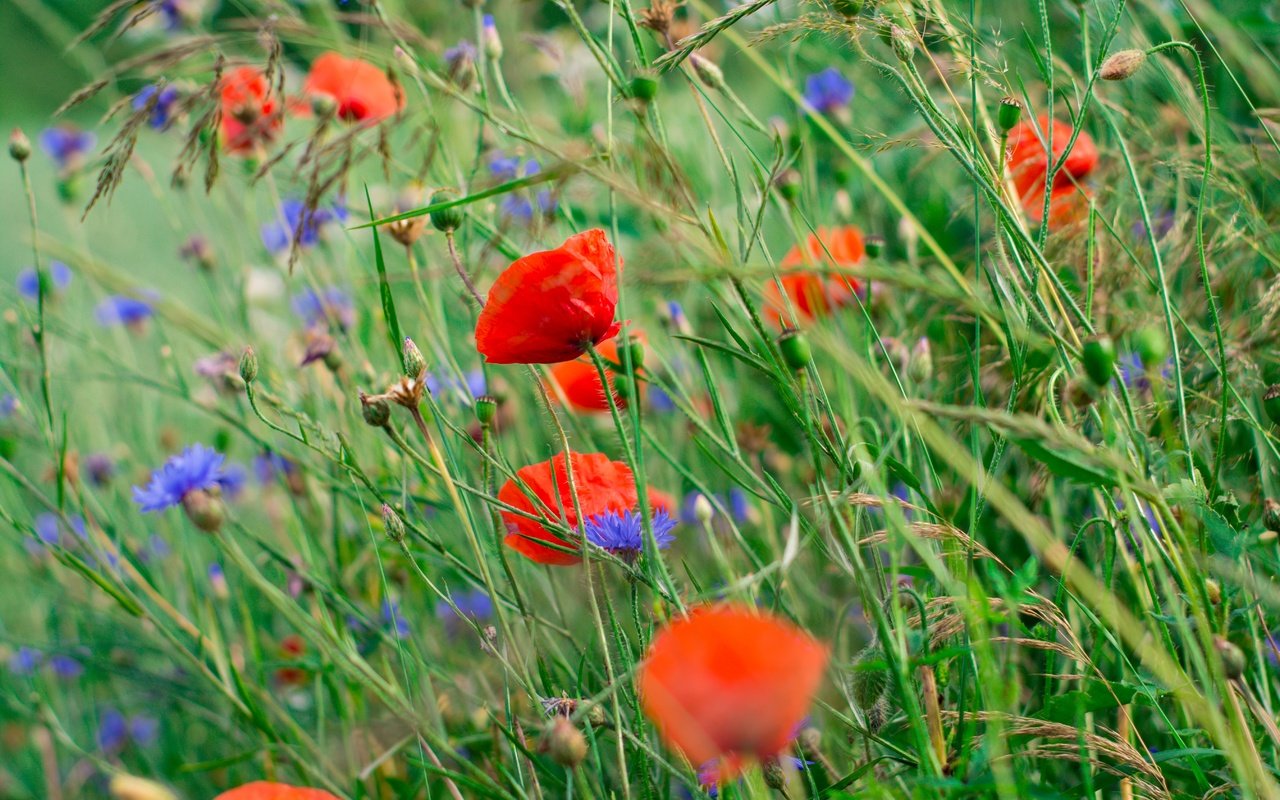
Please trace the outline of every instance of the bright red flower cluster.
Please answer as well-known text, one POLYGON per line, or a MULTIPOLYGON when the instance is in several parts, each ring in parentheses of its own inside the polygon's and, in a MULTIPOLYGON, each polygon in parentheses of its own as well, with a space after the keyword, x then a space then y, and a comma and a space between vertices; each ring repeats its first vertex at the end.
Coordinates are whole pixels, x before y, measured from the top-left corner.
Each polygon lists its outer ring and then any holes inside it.
MULTIPOLYGON (((808 237, 803 249, 798 246, 791 249, 780 264, 783 270, 780 280, 787 299, 801 321, 807 321, 822 317, 852 302, 855 294, 862 291, 862 284, 856 277, 825 275, 812 269, 819 264, 846 270, 860 263, 865 255, 864 241, 859 229, 851 225, 835 228, 820 228, 808 237)), ((765 287, 766 313, 778 324, 792 316, 775 280, 769 280, 765 287)))
MULTIPOLYGON (((1071 141, 1073 127, 1042 114, 1034 125, 1028 121, 1021 122, 1009 132, 1008 164, 1012 181, 1028 217, 1039 223, 1044 217, 1044 194, 1049 168, 1061 160, 1071 141), (1052 165, 1047 155, 1050 131, 1052 131, 1052 165)), ((1060 170, 1055 176, 1050 192, 1049 219, 1051 223, 1067 223, 1080 219, 1087 208, 1087 194, 1078 187, 1097 166, 1098 152, 1092 138, 1081 131, 1060 170)))

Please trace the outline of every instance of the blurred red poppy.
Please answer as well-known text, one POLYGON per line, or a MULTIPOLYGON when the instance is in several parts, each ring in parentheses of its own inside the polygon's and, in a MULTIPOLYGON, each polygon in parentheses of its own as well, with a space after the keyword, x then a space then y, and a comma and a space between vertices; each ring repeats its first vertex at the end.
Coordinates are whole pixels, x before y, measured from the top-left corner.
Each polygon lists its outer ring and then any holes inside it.
MULTIPOLYGON (((825 276, 817 272, 793 269, 821 264, 841 268, 853 267, 863 260, 865 253, 863 238, 859 229, 853 226, 844 226, 836 228, 819 228, 817 233, 809 236, 803 249, 798 246, 792 248, 780 263, 783 271, 780 277, 783 288, 797 316, 802 320, 810 320, 823 316, 851 302, 855 294, 862 291, 862 284, 857 278, 846 276, 825 276)), ((775 281, 771 280, 765 286, 766 313, 776 324, 790 318, 791 314, 775 281)))
MULTIPOLYGON (((585 355, 577 359, 556 364, 550 368, 550 379, 563 393, 570 407, 580 411, 604 412, 609 410, 609 404, 597 370, 589 356, 585 355)), ((620 363, 617 342, 615 338, 599 346, 599 353, 607 362, 620 363)), ((618 407, 626 408, 626 400, 618 394, 614 385, 614 374, 612 370, 605 368, 610 390, 618 407)), ((637 390, 643 392, 643 382, 637 382, 637 390)), ((551 394, 555 396, 553 388, 551 394)))
POLYGON ((314 60, 302 91, 306 96, 327 95, 336 103, 336 116, 345 121, 373 124, 394 115, 404 107, 404 98, 398 86, 392 82, 385 72, 372 64, 356 58, 347 58, 335 52, 328 52, 314 60))
POLYGON ((747 759, 763 760, 779 755, 793 738, 820 684, 828 655, 828 648, 792 624, 745 607, 722 605, 696 608, 686 618, 673 621, 657 634, 638 678, 638 687, 644 709, 666 740, 696 765, 719 760, 719 779, 726 780, 747 759))
MULTIPOLYGON (((277 684, 287 686, 296 686, 305 683, 308 679, 308 672, 299 666, 285 666, 276 669, 274 676, 277 684)), ((293 661, 300 660, 305 653, 305 642, 298 634, 290 634, 280 641, 280 651, 283 658, 293 661)))
POLYGON ((621 262, 603 231, 595 229, 569 237, 558 249, 532 253, 513 262, 496 280, 476 323, 476 346, 488 363, 550 364, 574 360, 586 352, 587 347, 615 337, 621 328, 614 318, 618 296, 617 283, 621 262))
POLYGON ((281 783, 258 781, 240 786, 218 795, 214 800, 339 800, 336 796, 326 791, 312 788, 296 787, 281 783))
POLYGON ((648 497, 651 512, 664 511, 673 518, 678 517, 678 508, 673 497, 668 492, 650 487, 648 489, 648 497))
MULTIPOLYGON (((1061 159, 1070 142, 1073 130, 1071 125, 1041 115, 1034 126, 1030 121, 1021 122, 1009 132, 1008 164, 1012 181, 1026 213, 1032 221, 1041 222, 1044 214, 1044 190, 1050 164, 1045 143, 1052 129, 1053 163, 1061 159)), ((1062 168, 1055 176, 1050 193, 1050 222, 1069 222, 1080 217, 1087 206, 1087 196, 1078 186, 1097 166, 1098 154, 1095 144, 1087 133, 1081 131, 1062 168)))
POLYGON ((280 132, 283 122, 276 99, 273 95, 267 78, 260 70, 246 65, 232 70, 222 77, 219 87, 221 112, 220 133, 224 148, 230 153, 245 154, 253 152, 259 145, 271 142, 280 132))
MULTIPOLYGON (((533 497, 527 496, 515 479, 507 480, 498 493, 499 501, 549 521, 556 521, 571 529, 577 528, 578 520, 565 466, 565 458, 562 452, 548 461, 524 467, 515 474, 527 486, 533 497)), ((638 501, 633 474, 624 463, 611 461, 606 455, 571 453, 573 484, 584 520, 608 511, 622 513, 635 507, 638 501)), ((507 530, 506 544, 535 562, 552 565, 570 565, 581 561, 578 555, 548 547, 539 542, 548 542, 562 547, 576 548, 575 544, 567 541, 546 529, 542 523, 504 510, 501 514, 507 530)))

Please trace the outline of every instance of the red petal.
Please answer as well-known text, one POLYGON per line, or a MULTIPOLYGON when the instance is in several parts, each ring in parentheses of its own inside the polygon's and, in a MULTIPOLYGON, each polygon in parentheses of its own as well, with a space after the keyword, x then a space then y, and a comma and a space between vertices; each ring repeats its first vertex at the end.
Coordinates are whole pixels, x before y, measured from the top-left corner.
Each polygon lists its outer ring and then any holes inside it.
POLYGON ((312 788, 296 787, 281 783, 259 781, 246 784, 218 795, 214 800, 339 800, 327 791, 312 788))

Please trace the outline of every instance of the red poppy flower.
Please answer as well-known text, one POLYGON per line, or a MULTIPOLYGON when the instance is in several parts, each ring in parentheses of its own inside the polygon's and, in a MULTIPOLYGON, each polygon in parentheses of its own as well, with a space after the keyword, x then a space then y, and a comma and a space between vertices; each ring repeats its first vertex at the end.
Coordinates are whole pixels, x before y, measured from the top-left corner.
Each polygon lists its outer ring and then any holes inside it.
MULTIPOLYGON (((527 486, 533 497, 527 496, 515 479, 507 480, 498 493, 499 501, 549 521, 556 521, 573 530, 578 522, 565 465, 565 458, 562 452, 548 461, 524 467, 515 474, 527 486)), ((620 513, 631 510, 638 502, 633 473, 625 464, 609 460, 606 455, 571 453, 573 483, 584 520, 608 511, 620 513)), ((501 514, 507 530, 505 544, 538 563, 554 565, 570 565, 581 561, 578 555, 557 550, 539 543, 546 542, 571 549, 577 546, 546 529, 542 523, 504 510, 501 514)))
MULTIPOLYGON (((556 364, 550 369, 550 381, 560 388, 571 408, 581 411, 600 412, 609 410, 608 400, 595 365, 589 357, 585 355, 577 359, 556 364)), ((600 355, 608 362, 621 363, 616 339, 604 342, 599 348, 600 355)), ((613 370, 606 368, 609 388, 618 407, 626 408, 626 401, 615 390, 613 370)), ((643 392, 643 383, 637 383, 637 389, 643 392)))
POLYGON ((304 84, 303 91, 306 96, 327 95, 336 102, 336 116, 342 120, 372 124, 392 116, 404 108, 404 97, 400 90, 388 77, 385 72, 374 65, 356 58, 347 58, 335 52, 327 52, 314 61, 304 84))
MULTIPOLYGON (((1034 127, 1028 120, 1020 123, 1009 132, 1008 163, 1011 177, 1019 198, 1029 218, 1036 222, 1042 221, 1045 184, 1050 166, 1045 142, 1052 127, 1053 163, 1058 162, 1067 150, 1073 131, 1073 126, 1041 115, 1034 127)), ((1050 193, 1050 222, 1067 222, 1079 217, 1087 198, 1077 186, 1093 171, 1099 161, 1095 143, 1087 133, 1081 132, 1062 167, 1055 177, 1050 193)))
MULTIPOLYGON (((784 270, 780 278, 787 297, 800 319, 809 320, 824 316, 852 301, 854 294, 862 291, 862 284, 857 278, 843 276, 827 276, 811 271, 785 271, 789 268, 827 264, 839 268, 849 268, 861 262, 865 254, 864 242, 860 230, 852 225, 832 229, 822 228, 809 236, 803 249, 798 246, 792 248, 780 264, 784 270)), ((765 286, 766 314, 777 323, 789 317, 790 313, 775 281, 771 280, 765 286)))
POLYGON ((673 518, 677 517, 677 506, 673 497, 668 493, 661 490, 650 487, 648 490, 648 497, 651 512, 664 511, 673 518))
POLYGON ((283 121, 266 76, 258 69, 246 65, 227 72, 222 78, 219 88, 221 110, 220 133, 224 147, 231 153, 243 154, 251 152, 260 144, 272 141, 280 132, 283 121))
POLYGON ((792 624, 745 607, 722 605, 694 609, 688 617, 670 623, 656 636, 637 680, 643 708, 665 739, 696 765, 719 760, 721 780, 729 778, 746 759, 766 760, 786 749, 819 687, 828 656, 828 648, 792 624))
POLYGON ((557 249, 529 254, 513 262, 496 280, 476 323, 476 347, 489 363, 551 364, 573 360, 584 354, 589 346, 615 337, 621 328, 614 318, 618 296, 617 283, 621 263, 602 229, 594 229, 570 237, 557 249))
POLYGON ((232 789, 217 796, 214 800, 338 800, 335 795, 320 789, 296 787, 281 783, 262 781, 256 781, 232 789))

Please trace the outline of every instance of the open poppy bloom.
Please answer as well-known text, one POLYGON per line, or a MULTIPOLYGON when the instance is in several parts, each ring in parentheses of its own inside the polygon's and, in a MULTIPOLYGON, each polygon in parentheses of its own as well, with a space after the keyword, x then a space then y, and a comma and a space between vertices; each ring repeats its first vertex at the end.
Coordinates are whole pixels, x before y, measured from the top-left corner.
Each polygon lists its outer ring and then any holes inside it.
MULTIPOLYGON (((499 501, 546 520, 558 522, 571 529, 577 528, 578 522, 563 453, 559 453, 550 460, 521 468, 515 476, 526 485, 532 497, 525 493, 515 479, 508 480, 497 493, 499 501)), ((609 512, 620 514, 630 511, 638 502, 633 473, 624 463, 611 461, 605 454, 571 454, 573 485, 584 521, 609 512)), ((540 543, 547 542, 564 548, 577 549, 576 545, 551 532, 541 522, 503 510, 501 515, 507 530, 505 544, 537 563, 553 565, 570 565, 580 562, 580 557, 575 552, 564 552, 540 543)))
MULTIPOLYGON (((594 362, 585 355, 574 360, 555 364, 550 370, 550 379, 563 393, 570 407, 580 411, 600 412, 609 410, 608 400, 594 362)), ((603 360, 614 363, 621 363, 617 343, 614 339, 605 342, 598 348, 603 360)), ((606 368, 609 389, 618 408, 626 408, 626 400, 618 394, 615 388, 613 370, 606 368)), ((642 391, 643 383, 637 383, 637 390, 642 391)))
POLYGON ((304 94, 309 97, 324 95, 332 98, 336 105, 336 116, 345 121, 373 124, 394 115, 404 107, 404 97, 400 90, 388 77, 384 71, 372 64, 356 58, 347 58, 335 52, 327 52, 314 61, 303 87, 304 94))
MULTIPOLYGON (((1027 215, 1032 221, 1039 222, 1043 219, 1045 186, 1050 166, 1045 142, 1052 128, 1053 163, 1057 163, 1066 151, 1073 132, 1073 126, 1041 115, 1034 127, 1030 121, 1021 122, 1009 132, 1008 164, 1012 181, 1027 215)), ((1097 166, 1099 152, 1088 133, 1081 132, 1062 167, 1055 177, 1050 193, 1050 222, 1066 222, 1079 218, 1086 205, 1087 196, 1077 187, 1097 166)))
POLYGON ((670 623, 658 633, 638 677, 638 688, 645 713, 656 725, 661 735, 693 764, 718 763, 717 780, 730 780, 749 760, 763 761, 776 757, 786 749, 807 712, 823 675, 829 648, 790 623, 743 606, 719 605, 694 608, 688 617, 670 623))
MULTIPOLYGON (((850 225, 837 228, 820 228, 808 237, 803 250, 798 246, 792 248, 780 263, 784 271, 780 277, 783 289, 797 315, 804 320, 811 320, 828 314, 852 301, 854 295, 862 291, 862 284, 858 279, 846 276, 825 276, 817 272, 801 270, 797 271, 792 268, 822 264, 840 268, 852 267, 861 262, 865 254, 863 238, 858 228, 850 225)), ((778 324, 791 315, 774 279, 765 286, 766 314, 778 324)))
POLYGON ((557 249, 532 253, 516 260, 496 279, 478 319, 475 333, 478 350, 489 363, 550 364, 574 360, 585 353, 589 347, 616 336, 621 327, 614 319, 618 297, 618 274, 621 264, 603 230, 595 229, 571 236, 557 249))
POLYGON ((292 786, 281 783, 262 781, 256 781, 232 789, 217 796, 214 800, 338 800, 336 796, 326 791, 319 789, 292 786))
POLYGON ((243 154, 252 152, 257 145, 272 141, 281 130, 283 120, 266 76, 258 69, 246 65, 232 70, 222 77, 219 88, 221 110, 220 133, 225 149, 232 153, 243 154))

